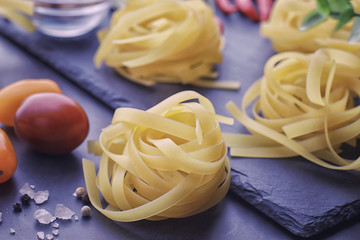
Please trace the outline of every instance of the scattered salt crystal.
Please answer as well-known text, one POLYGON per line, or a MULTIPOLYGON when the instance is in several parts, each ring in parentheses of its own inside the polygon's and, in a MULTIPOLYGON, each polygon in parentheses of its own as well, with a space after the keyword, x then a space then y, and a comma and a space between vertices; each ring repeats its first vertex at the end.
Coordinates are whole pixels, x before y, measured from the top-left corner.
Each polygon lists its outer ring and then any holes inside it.
POLYGON ((56 222, 52 224, 52 227, 55 228, 59 228, 59 223, 56 222))
POLYGON ((79 220, 79 217, 78 216, 74 216, 74 220, 77 221, 79 220))
POLYGON ((40 204, 48 200, 49 196, 49 191, 47 190, 43 191, 39 191, 35 192, 34 189, 35 189, 35 185, 29 185, 29 183, 25 183, 23 187, 18 191, 23 195, 27 194, 31 199, 34 199, 36 204, 40 204))
POLYGON ((41 204, 46 201, 48 200, 49 196, 49 191, 47 190, 43 191, 39 191, 34 194, 34 200, 36 204, 41 204))
POLYGON ((45 234, 42 230, 41 232, 37 232, 37 236, 40 240, 44 240, 45 236, 45 234))
POLYGON ((53 230, 52 232, 54 236, 58 236, 59 234, 59 230, 53 230))
POLYGON ((38 223, 44 224, 48 224, 52 222, 57 218, 55 217, 53 217, 49 212, 44 209, 39 209, 37 210, 36 210, 34 214, 34 218, 38 220, 40 222, 38 223))
POLYGON ((60 219, 68 220, 72 218, 71 217, 76 213, 74 212, 73 211, 62 204, 57 204, 56 206, 55 213, 55 217, 59 218, 60 219))
POLYGON ((15 234, 15 229, 14 228, 10 228, 10 234, 15 234))
POLYGON ((77 195, 75 191, 72 195, 72 196, 77 197, 77 195))
POLYGON ((51 240, 55 237, 51 234, 46 234, 46 238, 47 240, 51 240))
POLYGON ((34 197, 35 193, 34 191, 29 184, 30 183, 25 183, 24 185, 19 191, 22 195, 27 194, 32 200, 34 197))
POLYGON ((2 212, 0 212, 0 224, 2 221, 2 212))

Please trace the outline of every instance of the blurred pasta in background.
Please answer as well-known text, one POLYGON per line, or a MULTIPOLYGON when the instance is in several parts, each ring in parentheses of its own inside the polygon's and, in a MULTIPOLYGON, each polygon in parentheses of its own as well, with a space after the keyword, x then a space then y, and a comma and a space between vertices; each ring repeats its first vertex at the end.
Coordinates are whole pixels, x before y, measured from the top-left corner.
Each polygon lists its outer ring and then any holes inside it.
POLYGON ((35 30, 35 28, 28 17, 28 16, 33 14, 34 9, 34 5, 33 2, 29 1, 19 0, 0 0, 0 16, 1 16, 21 26, 25 29, 31 32, 35 30))
MULTIPOLYGON (((272 11, 269 21, 262 23, 260 33, 271 40, 274 48, 277 52, 290 51, 309 52, 313 52, 320 48, 335 48, 358 54, 360 47, 360 43, 356 42, 350 44, 348 40, 350 36, 354 20, 353 18, 345 25, 338 30, 334 31, 334 29, 338 23, 337 19, 332 18, 328 18, 318 25, 310 29, 302 31, 299 29, 303 21, 308 14, 317 7, 316 0, 277 0, 272 11)), ((358 12, 359 7, 357 3, 350 0, 355 12, 358 12)))

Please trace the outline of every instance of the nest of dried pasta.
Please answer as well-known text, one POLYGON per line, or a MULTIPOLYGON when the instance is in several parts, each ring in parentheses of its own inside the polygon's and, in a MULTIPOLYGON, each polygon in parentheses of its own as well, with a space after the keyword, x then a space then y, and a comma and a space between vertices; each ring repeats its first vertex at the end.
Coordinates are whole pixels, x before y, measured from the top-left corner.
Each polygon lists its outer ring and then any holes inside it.
MULTIPOLYGON (((261 34, 266 37, 270 38, 274 47, 277 52, 289 51, 312 52, 320 48, 334 48, 343 50, 358 54, 360 47, 360 43, 349 43, 348 41, 351 31, 353 23, 353 19, 338 31, 334 31, 334 29, 337 24, 337 19, 329 18, 314 28, 304 31, 300 31, 299 28, 302 22, 305 18, 307 14, 317 7, 316 0, 277 0, 273 8, 271 15, 268 21, 261 24, 261 34)), ((355 0, 352 4, 353 4, 355 11, 359 11, 359 4, 355 4, 355 0)))
POLYGON ((88 192, 92 205, 107 217, 117 221, 135 221, 143 219, 154 220, 161 220, 167 218, 178 218, 193 215, 206 210, 221 201, 229 189, 230 183, 230 167, 226 146, 223 139, 219 124, 221 122, 232 124, 233 119, 216 115, 211 102, 201 95, 191 91, 185 91, 174 95, 146 111, 129 108, 120 108, 116 110, 111 125, 104 129, 98 141, 102 158, 97 175, 95 171, 95 165, 87 160, 83 160, 85 180, 88 192), (107 208, 103 208, 98 192, 99 190, 108 204, 107 208))
POLYGON ((360 159, 346 159, 339 155, 343 143, 355 145, 360 133, 360 106, 355 104, 355 99, 359 99, 360 93, 360 57, 345 51, 333 49, 319 49, 313 54, 306 54, 294 52, 286 52, 278 54, 269 59, 265 66, 263 77, 252 85, 245 94, 240 110, 234 103, 229 103, 227 107, 234 117, 249 130, 252 134, 224 134, 227 143, 230 147, 232 156, 271 158, 301 156, 319 165, 332 169, 347 170, 360 168, 360 159))
POLYGON ((214 68, 215 64, 220 64, 222 60, 222 53, 223 39, 211 9, 204 1, 194 0, 185 1, 165 0, 141 0, 128 1, 127 5, 114 13, 109 28, 99 33, 100 45, 95 56, 95 63, 98 68, 103 61, 123 76, 132 81, 149 86, 158 82, 190 84, 211 87, 238 88, 239 83, 223 83, 219 84, 213 80, 218 76, 217 72, 214 68))

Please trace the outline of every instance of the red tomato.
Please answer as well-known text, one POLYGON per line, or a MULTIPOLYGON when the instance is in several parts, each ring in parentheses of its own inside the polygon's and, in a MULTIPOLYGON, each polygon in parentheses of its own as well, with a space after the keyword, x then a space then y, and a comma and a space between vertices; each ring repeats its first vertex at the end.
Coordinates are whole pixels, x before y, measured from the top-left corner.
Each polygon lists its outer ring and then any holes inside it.
POLYGON ((17 160, 15 151, 12 144, 9 139, 6 133, 1 129, 0 130, 0 183, 1 183, 5 182, 11 178, 15 171, 17 167, 17 160))
POLYGON ((89 127, 88 119, 86 114, 80 105, 75 101, 69 97, 58 93, 37 93, 27 97, 16 112, 14 128, 17 135, 32 147, 40 152, 51 154, 64 154, 70 152, 83 142, 88 133, 89 127))

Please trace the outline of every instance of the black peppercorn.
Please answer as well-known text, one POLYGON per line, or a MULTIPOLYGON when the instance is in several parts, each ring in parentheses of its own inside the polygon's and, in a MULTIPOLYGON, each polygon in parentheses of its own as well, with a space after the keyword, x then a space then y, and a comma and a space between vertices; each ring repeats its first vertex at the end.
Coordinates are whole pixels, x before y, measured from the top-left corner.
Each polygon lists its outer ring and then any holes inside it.
POLYGON ((27 194, 25 194, 21 196, 20 199, 23 205, 29 205, 31 199, 29 195, 27 194))
POLYGON ((20 203, 15 203, 14 205, 13 203, 13 208, 15 212, 21 212, 22 211, 22 207, 20 203))

